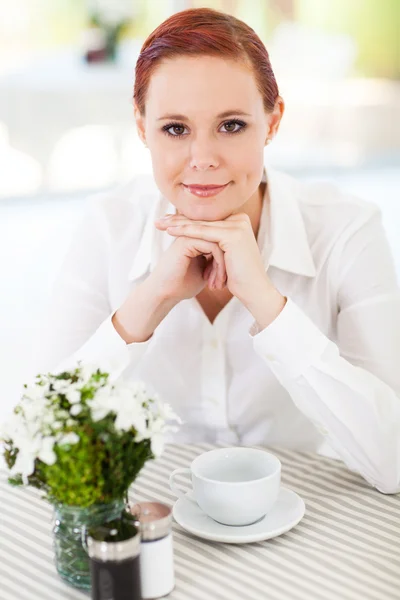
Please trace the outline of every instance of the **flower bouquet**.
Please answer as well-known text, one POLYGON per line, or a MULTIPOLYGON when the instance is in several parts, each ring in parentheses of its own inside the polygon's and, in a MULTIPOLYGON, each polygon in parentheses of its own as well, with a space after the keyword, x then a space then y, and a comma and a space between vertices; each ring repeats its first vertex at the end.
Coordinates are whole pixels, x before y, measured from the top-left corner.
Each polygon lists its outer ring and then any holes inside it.
POLYGON ((82 536, 86 527, 96 526, 120 516, 128 499, 128 490, 147 460, 155 458, 162 454, 164 434, 169 431, 176 431, 176 424, 182 422, 167 404, 163 404, 156 396, 149 395, 143 383, 118 380, 113 382, 108 374, 93 366, 79 364, 74 370, 56 374, 38 375, 33 384, 24 386, 24 393, 8 423, 4 426, 0 438, 4 444, 4 456, 10 472, 9 483, 16 485, 30 485, 39 489, 55 509, 54 543, 56 566, 61 577, 76 587, 90 588, 90 577, 88 557, 82 544, 82 536))

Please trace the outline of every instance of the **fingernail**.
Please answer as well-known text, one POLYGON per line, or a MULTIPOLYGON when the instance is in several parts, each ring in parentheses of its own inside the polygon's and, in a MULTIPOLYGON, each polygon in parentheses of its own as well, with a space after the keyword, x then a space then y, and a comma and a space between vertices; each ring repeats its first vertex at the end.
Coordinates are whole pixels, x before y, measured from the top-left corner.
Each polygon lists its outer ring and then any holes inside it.
POLYGON ((161 221, 169 219, 174 216, 176 216, 172 214, 168 214, 164 216, 157 220, 163 220, 161 221))

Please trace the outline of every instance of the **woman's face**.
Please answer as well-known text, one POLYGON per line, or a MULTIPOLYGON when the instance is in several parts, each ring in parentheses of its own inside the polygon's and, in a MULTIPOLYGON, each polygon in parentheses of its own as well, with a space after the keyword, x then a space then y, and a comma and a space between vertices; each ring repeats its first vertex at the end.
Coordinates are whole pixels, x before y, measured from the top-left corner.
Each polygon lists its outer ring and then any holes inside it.
POLYGON ((178 212, 193 220, 221 220, 241 210, 253 197, 257 196, 263 170, 264 147, 270 131, 272 115, 267 114, 253 74, 245 65, 216 57, 197 56, 168 59, 160 64, 151 77, 145 108, 145 116, 136 115, 139 133, 146 142, 151 154, 154 177, 161 192, 176 208, 178 212), (213 189, 195 186, 222 186, 213 189))

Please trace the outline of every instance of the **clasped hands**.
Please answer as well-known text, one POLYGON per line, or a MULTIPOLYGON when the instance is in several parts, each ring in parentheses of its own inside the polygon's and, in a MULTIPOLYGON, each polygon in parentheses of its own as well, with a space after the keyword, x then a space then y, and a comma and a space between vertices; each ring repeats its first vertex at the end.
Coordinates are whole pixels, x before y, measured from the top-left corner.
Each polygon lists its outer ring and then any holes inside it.
POLYGON ((222 289, 226 286, 232 295, 236 296, 242 303, 251 312, 261 328, 266 327, 282 310, 286 302, 286 298, 280 294, 273 285, 267 273, 255 238, 250 219, 247 214, 240 213, 232 215, 221 221, 197 221, 189 219, 182 215, 168 215, 156 221, 155 225, 159 230, 163 230, 176 238, 183 237, 201 240, 215 244, 223 252, 223 261, 218 262, 210 255, 203 275, 210 289, 222 289))

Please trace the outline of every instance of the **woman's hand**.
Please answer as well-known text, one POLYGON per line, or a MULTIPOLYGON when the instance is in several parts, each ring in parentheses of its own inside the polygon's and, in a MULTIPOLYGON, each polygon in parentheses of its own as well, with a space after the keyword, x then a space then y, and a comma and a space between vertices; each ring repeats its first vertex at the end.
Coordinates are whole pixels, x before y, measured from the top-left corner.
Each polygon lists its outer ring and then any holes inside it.
POLYGON ((126 343, 143 342, 149 339, 156 328, 172 309, 182 300, 194 297, 206 286, 211 270, 214 268, 213 279, 217 288, 222 289, 226 281, 226 273, 223 253, 218 244, 204 240, 185 237, 178 237, 164 254, 152 273, 148 276, 146 280, 132 290, 121 306, 112 317, 112 322, 116 330, 126 343))
MULTIPOLYGON (((222 252, 227 274, 227 280, 226 284, 232 294, 237 297, 243 302, 257 289, 269 282, 249 218, 246 214, 235 214, 222 221, 193 221, 181 215, 175 215, 156 221, 157 229, 165 230, 171 235, 178 238, 183 237, 193 239, 203 240, 217 245, 222 252)), ((217 265, 214 265, 209 274, 209 287, 213 289, 217 280, 217 265)))
MULTIPOLYGON (((156 228, 167 231, 171 235, 178 238, 201 240, 217 245, 222 252, 227 276, 226 284, 230 292, 240 300, 250 311, 256 319, 261 327, 267 326, 279 313, 285 304, 286 300, 274 287, 268 276, 254 235, 249 217, 245 214, 234 214, 222 221, 193 221, 181 215, 173 215, 157 221, 156 228)), ((208 274, 210 288, 221 281, 217 274, 216 264, 208 274)))
POLYGON ((167 250, 148 279, 149 284, 166 298, 178 302, 182 300, 194 297, 200 293, 207 283, 211 270, 213 270, 213 278, 216 288, 221 289, 225 286, 226 278, 226 272, 223 252, 217 243, 192 237, 179 236, 167 250))

